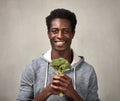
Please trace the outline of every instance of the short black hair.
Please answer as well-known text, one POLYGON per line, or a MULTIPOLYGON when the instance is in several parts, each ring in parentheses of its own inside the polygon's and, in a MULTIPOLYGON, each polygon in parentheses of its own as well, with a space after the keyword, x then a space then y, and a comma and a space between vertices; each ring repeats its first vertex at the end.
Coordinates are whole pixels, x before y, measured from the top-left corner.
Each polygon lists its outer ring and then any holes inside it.
POLYGON ((57 9, 55 9, 49 13, 51 14, 47 16, 46 19, 47 30, 49 31, 50 30, 51 22, 53 19, 58 18, 63 18, 69 20, 71 24, 72 32, 76 31, 75 30, 76 24, 77 24, 76 15, 72 12, 69 10, 61 8, 62 9, 59 8, 57 9))

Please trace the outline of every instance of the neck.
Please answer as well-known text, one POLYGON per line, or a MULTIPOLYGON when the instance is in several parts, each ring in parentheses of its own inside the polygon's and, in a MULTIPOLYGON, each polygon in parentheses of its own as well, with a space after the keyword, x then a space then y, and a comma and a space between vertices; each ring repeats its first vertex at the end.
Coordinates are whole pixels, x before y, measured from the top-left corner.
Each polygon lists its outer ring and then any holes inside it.
POLYGON ((63 58, 67 60, 68 60, 69 63, 72 63, 73 57, 73 53, 71 49, 64 51, 59 51, 61 52, 53 50, 51 52, 51 57, 52 61, 54 59, 60 58, 63 58))

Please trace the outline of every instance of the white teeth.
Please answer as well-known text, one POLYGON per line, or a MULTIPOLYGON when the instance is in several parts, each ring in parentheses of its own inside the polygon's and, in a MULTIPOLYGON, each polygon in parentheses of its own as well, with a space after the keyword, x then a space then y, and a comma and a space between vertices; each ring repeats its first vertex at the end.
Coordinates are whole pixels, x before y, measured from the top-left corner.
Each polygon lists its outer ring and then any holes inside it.
POLYGON ((56 44, 58 45, 62 45, 66 42, 64 41, 57 41, 56 44))

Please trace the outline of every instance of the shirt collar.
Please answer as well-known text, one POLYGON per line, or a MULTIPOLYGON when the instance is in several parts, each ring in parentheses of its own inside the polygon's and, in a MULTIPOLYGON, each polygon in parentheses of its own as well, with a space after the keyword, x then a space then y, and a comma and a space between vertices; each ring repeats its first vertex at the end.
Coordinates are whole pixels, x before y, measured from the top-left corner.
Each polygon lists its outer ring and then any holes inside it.
MULTIPOLYGON (((43 56, 47 61, 51 62, 52 61, 51 56, 51 49, 49 49, 43 56)), ((75 62, 76 64, 80 59, 80 58, 73 50, 73 60, 71 64, 72 66, 75 62)))

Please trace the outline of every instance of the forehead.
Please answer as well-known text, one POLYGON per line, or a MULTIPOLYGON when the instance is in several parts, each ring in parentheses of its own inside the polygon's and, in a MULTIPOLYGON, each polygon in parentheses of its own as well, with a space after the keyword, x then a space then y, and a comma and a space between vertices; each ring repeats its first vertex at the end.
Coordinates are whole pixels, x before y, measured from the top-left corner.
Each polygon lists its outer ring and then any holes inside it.
POLYGON ((52 20, 51 23, 51 28, 70 28, 71 26, 70 21, 66 19, 60 18, 56 18, 52 20))

